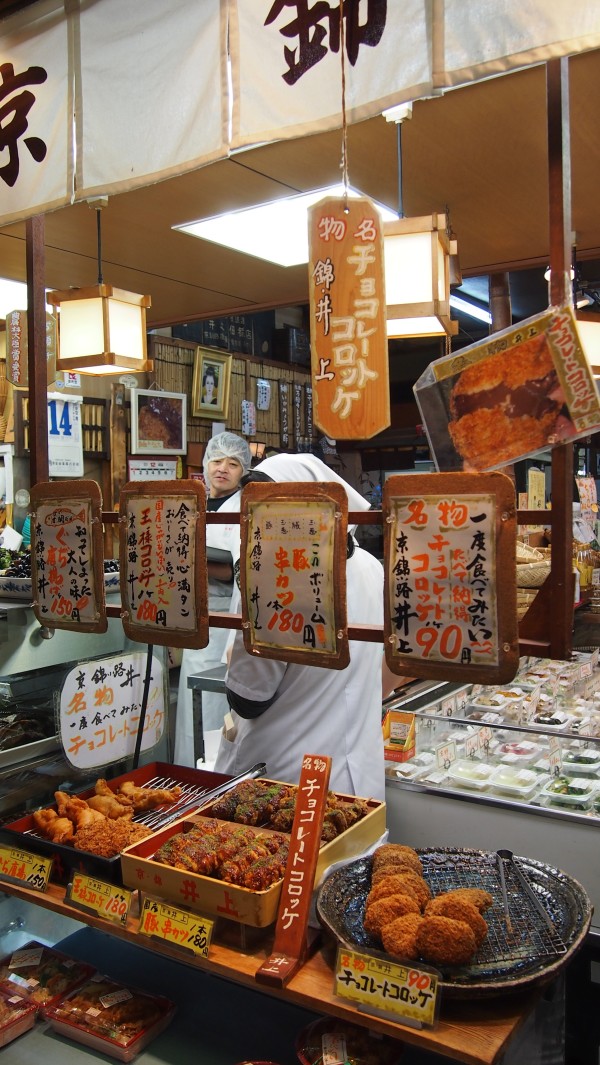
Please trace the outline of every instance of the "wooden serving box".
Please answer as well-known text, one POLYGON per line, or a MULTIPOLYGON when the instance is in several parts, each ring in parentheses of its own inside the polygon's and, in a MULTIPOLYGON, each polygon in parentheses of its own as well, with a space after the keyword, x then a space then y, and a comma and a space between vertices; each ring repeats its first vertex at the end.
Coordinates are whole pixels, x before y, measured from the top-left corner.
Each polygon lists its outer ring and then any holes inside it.
MULTIPOLYGON (((256 891, 235 885, 210 877, 170 867, 154 860, 154 854, 169 839, 177 833, 188 831, 195 825, 212 816, 210 805, 197 814, 172 823, 160 832, 125 849, 121 854, 122 884, 145 894, 166 899, 186 909, 211 917, 221 917, 243 924, 259 928, 267 927, 276 920, 281 888, 280 880, 264 891, 256 891)), ((362 854, 383 835, 386 825, 386 803, 367 799, 368 813, 330 842, 321 846, 315 876, 315 883, 319 882, 325 870, 335 863, 362 854)), ((337 795, 340 800, 350 803, 354 800, 353 796, 337 795)), ((271 830, 257 826, 255 833, 268 834, 271 830)))

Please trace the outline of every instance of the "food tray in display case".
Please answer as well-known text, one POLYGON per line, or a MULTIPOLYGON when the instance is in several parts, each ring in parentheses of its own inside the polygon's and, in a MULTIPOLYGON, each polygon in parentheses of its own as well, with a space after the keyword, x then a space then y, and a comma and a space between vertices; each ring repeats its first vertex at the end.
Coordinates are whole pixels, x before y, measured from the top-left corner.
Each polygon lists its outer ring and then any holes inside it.
MULTIPOLYGON (((497 853, 463 848, 425 848, 417 850, 423 866, 423 875, 434 896, 457 888, 472 887, 482 888, 491 894, 494 903, 484 914, 488 927, 487 938, 469 965, 440 967, 442 988, 445 996, 466 998, 501 995, 552 979, 571 959, 584 940, 591 922, 592 908, 590 900, 579 883, 560 870, 532 859, 515 856, 503 861, 497 853), (502 884, 504 878, 510 930, 507 924, 502 884)), ((372 859, 368 857, 353 862, 333 872, 321 888, 317 900, 317 915, 322 926, 337 943, 350 949, 382 951, 380 943, 363 928, 366 899, 371 887, 372 859)))
MULTIPOLYGON (((121 783, 128 781, 139 787, 151 789, 181 787, 181 794, 176 802, 161 805, 150 810, 142 811, 134 815, 133 822, 154 830, 154 825, 165 815, 177 819, 191 806, 199 808, 208 792, 215 787, 227 783, 230 778, 222 774, 159 762, 153 762, 107 781, 110 791, 116 791, 121 783)), ((0 840, 5 844, 54 859, 50 878, 55 881, 66 882, 74 870, 114 884, 121 885, 123 881, 119 854, 109 857, 76 848, 70 844, 53 842, 40 834, 31 813, 15 821, 0 827, 0 840)), ((94 794, 94 787, 73 794, 77 798, 86 800, 94 794)), ((56 810, 56 804, 50 804, 49 809, 56 810)))
POLYGON ((44 1009, 43 1013, 51 1028, 67 1038, 90 1047, 94 1050, 124 1062, 130 1062, 169 1025, 175 1013, 175 1004, 167 998, 149 994, 116 982, 98 973, 79 989, 64 997, 54 1005, 44 1009))
POLYGON ((73 959, 60 951, 36 941, 32 940, 0 960, 0 991, 12 995, 17 995, 38 1007, 53 1003, 88 979, 95 971, 93 966, 73 959))
MULTIPOLYGON (((263 890, 255 890, 219 879, 166 865, 156 858, 157 851, 177 835, 190 832, 195 825, 206 826, 214 819, 214 807, 209 804, 193 819, 184 819, 168 826, 159 833, 125 849, 121 855, 123 883, 127 887, 140 889, 147 894, 161 897, 202 914, 224 917, 235 922, 255 927, 266 927, 275 921, 281 892, 281 878, 263 890)), ((321 845, 315 875, 315 883, 319 883, 324 871, 337 862, 365 852, 381 838, 385 831, 385 804, 376 800, 364 800, 366 811, 362 818, 338 834, 334 839, 321 845)), ((283 835, 289 843, 289 833, 279 832, 264 825, 243 825, 237 822, 220 819, 219 824, 239 827, 249 827, 258 835, 283 835)), ((340 795, 336 798, 343 804, 352 805, 356 797, 340 795)), ((278 782, 256 780, 256 784, 277 785, 278 782)))
POLYGON ((0 990, 0 1047, 4 1046, 33 1027, 36 1020, 38 1009, 36 1005, 12 993, 6 993, 0 990))

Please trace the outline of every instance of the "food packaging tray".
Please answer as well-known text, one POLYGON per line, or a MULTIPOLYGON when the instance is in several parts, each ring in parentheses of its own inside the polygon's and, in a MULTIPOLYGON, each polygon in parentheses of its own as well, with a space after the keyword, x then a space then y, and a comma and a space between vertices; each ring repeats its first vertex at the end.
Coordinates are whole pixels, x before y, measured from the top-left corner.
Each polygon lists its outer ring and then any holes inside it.
POLYGON ((36 1021, 38 1006, 13 993, 8 993, 0 990, 0 1047, 4 1046, 33 1027, 36 1021))
POLYGON ((105 1033, 86 1026, 86 1017, 91 1016, 98 1019, 99 1027, 103 1027, 101 1022, 102 1014, 97 1007, 85 1007, 86 988, 92 986, 92 982, 65 996, 55 1004, 43 1010, 44 1017, 55 1031, 66 1037, 120 1061, 130 1062, 169 1025, 175 1013, 175 1004, 167 998, 146 993, 117 983, 98 974, 95 980, 104 982, 112 990, 107 994, 106 1003, 113 995, 115 1004, 133 997, 144 1000, 147 1007, 152 1008, 157 1016, 154 1022, 130 1037, 123 1033, 118 1038, 118 1026, 107 1020, 105 1033))
POLYGON ((493 790, 506 795, 517 796, 524 798, 531 796, 540 785, 540 778, 537 773, 520 765, 512 766, 500 765, 494 771, 490 779, 490 786, 493 790))
POLYGON ((17 995, 33 1004, 36 1008, 53 1003, 69 992, 85 982, 95 971, 93 966, 74 960, 60 951, 36 941, 32 940, 0 960, 0 990, 13 996, 17 995))
POLYGON ((568 807, 579 807, 591 803, 595 797, 597 790, 597 782, 581 776, 571 777, 561 773, 561 779, 565 780, 567 786, 577 790, 572 794, 558 792, 552 789, 556 785, 557 777, 552 777, 540 791, 540 795, 557 805, 568 807))
MULTIPOLYGON (((120 859, 119 855, 111 858, 101 857, 90 852, 78 850, 67 844, 57 844, 38 834, 31 813, 0 827, 0 840, 5 844, 54 859, 50 879, 65 883, 73 872, 80 872, 119 886, 123 884, 120 859)), ((166 805, 135 816, 133 821, 144 823, 155 814, 172 812, 174 819, 179 817, 177 811, 191 795, 207 791, 229 780, 227 775, 159 762, 153 762, 107 781, 113 791, 122 781, 131 780, 138 786, 155 786, 165 787, 180 784, 184 790, 182 798, 175 804, 166 805)), ((94 787, 73 794, 85 799, 94 794, 94 787)), ((204 800, 198 797, 198 808, 204 800)), ((49 803, 45 805, 55 808, 55 804, 49 803)))
POLYGON ((494 770, 492 766, 476 759, 460 759, 452 763, 448 771, 448 776, 455 785, 473 790, 481 790, 488 787, 494 770))
MULTIPOLYGON (((168 826, 160 832, 125 849, 121 855, 122 879, 125 886, 175 902, 185 909, 190 909, 208 916, 224 917, 238 923, 261 928, 272 924, 276 918, 282 884, 280 880, 264 891, 255 891, 205 876, 173 868, 155 861, 153 855, 171 836, 212 815, 209 804, 194 820, 185 818, 168 826)), ((367 800, 369 811, 363 818, 338 835, 335 839, 320 848, 314 882, 318 884, 327 868, 337 862, 364 852, 385 833, 385 804, 376 800, 367 800)), ((338 797, 351 803, 355 797, 340 795, 338 797)), ((268 832, 266 828, 257 827, 256 832, 268 832)))

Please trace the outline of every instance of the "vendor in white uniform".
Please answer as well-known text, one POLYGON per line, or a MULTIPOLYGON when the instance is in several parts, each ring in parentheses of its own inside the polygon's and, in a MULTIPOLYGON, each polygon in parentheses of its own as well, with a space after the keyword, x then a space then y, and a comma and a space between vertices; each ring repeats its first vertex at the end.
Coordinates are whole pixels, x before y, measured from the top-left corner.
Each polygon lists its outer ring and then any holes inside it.
MULTIPOLYGON (((242 632, 237 631, 233 640, 226 679, 227 693, 234 726, 222 735, 214 770, 234 775, 263 760, 270 778, 297 783, 304 753, 332 756, 331 788, 337 792, 385 800, 384 756, 381 726, 383 645, 359 640, 350 642, 350 663, 344 671, 250 656, 244 649, 242 632)), ((346 573, 348 625, 383 625, 383 568, 379 560, 358 546, 349 534, 346 573)), ((367 501, 314 455, 276 455, 261 462, 255 469, 269 475, 275 481, 338 481, 345 486, 350 511, 370 509, 367 501)))
MULTIPOLYGON (((239 484, 242 477, 251 469, 251 454, 247 442, 235 434, 225 431, 208 440, 203 460, 204 475, 208 490, 207 511, 216 511, 227 501, 229 509, 239 511, 239 484)), ((184 649, 180 672, 177 706, 174 764, 195 767, 192 691, 187 684, 189 676, 220 665, 230 630, 210 627, 208 646, 200 649, 184 649)), ((208 560, 208 609, 225 613, 229 610, 233 586, 232 564, 212 562, 208 560)), ((220 693, 204 691, 202 695, 203 731, 221 729, 228 706, 226 696, 220 693)), ((233 541, 235 551, 239 552, 239 523, 229 526, 207 524, 206 533, 207 554, 210 548, 229 550, 233 541)))

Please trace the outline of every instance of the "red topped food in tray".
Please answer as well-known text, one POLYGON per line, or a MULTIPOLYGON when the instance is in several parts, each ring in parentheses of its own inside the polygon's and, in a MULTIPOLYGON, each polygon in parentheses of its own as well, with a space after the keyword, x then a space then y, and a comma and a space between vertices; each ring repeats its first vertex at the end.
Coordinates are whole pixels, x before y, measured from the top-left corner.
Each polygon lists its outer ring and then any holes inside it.
POLYGON ((75 960, 55 949, 35 941, 32 940, 0 961, 0 989, 18 995, 39 1006, 54 1002, 67 992, 81 984, 95 972, 93 966, 75 960))

